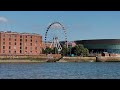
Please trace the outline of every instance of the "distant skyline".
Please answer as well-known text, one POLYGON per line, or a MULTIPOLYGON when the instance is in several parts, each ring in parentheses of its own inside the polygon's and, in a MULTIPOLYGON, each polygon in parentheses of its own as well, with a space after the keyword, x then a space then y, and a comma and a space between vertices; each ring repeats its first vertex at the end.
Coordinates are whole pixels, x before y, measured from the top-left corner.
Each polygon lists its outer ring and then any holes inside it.
POLYGON ((95 39, 120 39, 120 11, 0 11, 0 31, 4 31, 2 30, 8 31, 19 32, 23 33, 24 32, 33 33, 37 33, 43 36, 43 41, 44 39, 45 32, 49 24, 55 21, 59 22, 64 25, 65 29, 66 27, 67 33, 68 41, 78 40, 95 39))

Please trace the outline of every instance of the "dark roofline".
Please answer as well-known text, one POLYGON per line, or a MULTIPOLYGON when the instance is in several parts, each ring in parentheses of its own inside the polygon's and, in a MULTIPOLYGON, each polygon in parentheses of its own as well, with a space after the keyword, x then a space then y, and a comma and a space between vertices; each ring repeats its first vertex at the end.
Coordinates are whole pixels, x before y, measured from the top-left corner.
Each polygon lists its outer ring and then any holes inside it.
POLYGON ((88 41, 99 40, 120 40, 120 39, 87 39, 85 40, 73 40, 76 41, 88 41))

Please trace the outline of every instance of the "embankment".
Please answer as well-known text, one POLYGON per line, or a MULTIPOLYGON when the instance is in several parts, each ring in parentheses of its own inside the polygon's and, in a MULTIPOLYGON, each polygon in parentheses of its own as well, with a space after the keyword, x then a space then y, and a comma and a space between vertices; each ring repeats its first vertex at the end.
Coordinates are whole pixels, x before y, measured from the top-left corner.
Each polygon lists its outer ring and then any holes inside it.
POLYGON ((52 55, 54 56, 54 59, 49 58, 45 55, 41 55, 43 56, 0 56, 0 63, 3 63, 8 62, 8 63, 12 62, 10 63, 15 62, 19 62, 17 63, 24 62, 22 63, 27 62, 25 63, 30 62, 96 62, 96 57, 67 57, 59 58, 62 56, 60 55, 56 57, 56 55, 52 55))
POLYGON ((61 55, 53 55, 52 54, 53 58, 49 58, 48 56, 44 54, 45 55, 35 55, 37 56, 33 55, 25 56, 26 55, 12 56, 0 56, 0 63, 9 62, 7 63, 14 62, 19 62, 17 63, 22 62, 24 63, 25 62, 120 62, 120 57, 112 56, 104 57, 106 56, 91 57, 65 57, 61 58, 60 59, 61 55))
POLYGON ((68 62, 96 62, 96 57, 63 57, 63 61, 64 60, 68 62))
POLYGON ((46 62, 46 60, 0 60, 0 63, 37 63, 42 62, 46 62))
POLYGON ((120 57, 105 57, 99 56, 101 57, 96 57, 96 62, 120 62, 120 57))
MULTIPOLYGON (((39 55, 13 55, 15 56, 11 55, 0 55, 0 63, 9 62, 46 62, 50 59, 46 54, 43 54, 39 55)), ((60 58, 62 56, 59 54, 52 54, 52 57, 56 59, 60 58)))
POLYGON ((68 62, 120 62, 120 57, 112 56, 104 57, 106 56, 101 56, 97 57, 63 57, 63 61, 64 60, 68 62))

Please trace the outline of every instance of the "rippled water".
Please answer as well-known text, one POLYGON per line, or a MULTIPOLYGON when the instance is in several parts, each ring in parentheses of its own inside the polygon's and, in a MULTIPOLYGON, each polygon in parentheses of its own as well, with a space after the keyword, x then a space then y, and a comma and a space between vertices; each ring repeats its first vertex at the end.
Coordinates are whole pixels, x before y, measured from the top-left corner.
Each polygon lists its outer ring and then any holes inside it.
POLYGON ((70 62, 72 63, 5 63, 0 64, 0 79, 120 79, 120 62, 102 62, 84 62, 76 63, 70 62))

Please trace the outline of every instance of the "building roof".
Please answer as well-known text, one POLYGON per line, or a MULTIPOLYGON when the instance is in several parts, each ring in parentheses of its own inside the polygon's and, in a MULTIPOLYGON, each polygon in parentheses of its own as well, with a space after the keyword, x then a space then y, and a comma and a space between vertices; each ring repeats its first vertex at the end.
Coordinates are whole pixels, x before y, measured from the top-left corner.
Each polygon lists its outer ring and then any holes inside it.
POLYGON ((29 35, 35 35, 42 36, 40 34, 34 33, 28 33, 26 32, 22 33, 18 32, 6 31, 0 31, 0 33, 4 33, 11 34, 16 34, 29 35))
POLYGON ((120 39, 92 39, 90 40, 78 40, 74 41, 77 43, 86 44, 120 44, 120 39))

